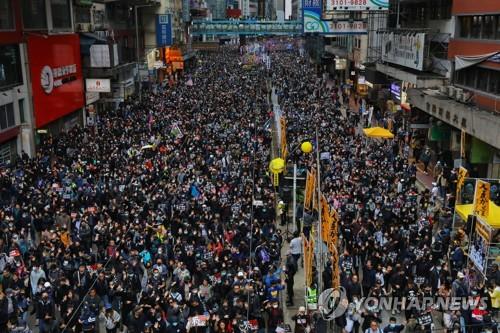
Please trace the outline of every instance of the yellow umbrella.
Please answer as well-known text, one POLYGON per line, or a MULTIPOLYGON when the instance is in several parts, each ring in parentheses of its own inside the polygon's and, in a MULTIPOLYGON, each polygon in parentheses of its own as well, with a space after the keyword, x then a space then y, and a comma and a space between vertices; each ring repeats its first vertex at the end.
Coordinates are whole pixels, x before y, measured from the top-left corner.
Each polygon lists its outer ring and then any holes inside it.
POLYGON ((363 129, 364 134, 368 137, 373 138, 381 138, 390 139, 394 138, 394 134, 392 133, 388 130, 384 128, 380 127, 374 127, 370 128, 367 128, 363 129))

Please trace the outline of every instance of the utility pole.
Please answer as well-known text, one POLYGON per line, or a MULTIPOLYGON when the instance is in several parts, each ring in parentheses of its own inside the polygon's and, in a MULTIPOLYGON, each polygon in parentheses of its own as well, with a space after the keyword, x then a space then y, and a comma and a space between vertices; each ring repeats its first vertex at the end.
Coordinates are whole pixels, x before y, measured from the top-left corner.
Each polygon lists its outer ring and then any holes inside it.
POLYGON ((318 254, 319 254, 317 262, 318 262, 318 278, 317 295, 321 294, 322 286, 323 260, 323 242, 321 237, 322 231, 321 206, 321 186, 320 182, 321 178, 320 173, 320 157, 319 148, 320 150, 318 131, 318 126, 316 125, 315 135, 316 137, 316 153, 317 175, 317 188, 318 220, 318 226, 317 239, 316 243, 318 247, 318 254))

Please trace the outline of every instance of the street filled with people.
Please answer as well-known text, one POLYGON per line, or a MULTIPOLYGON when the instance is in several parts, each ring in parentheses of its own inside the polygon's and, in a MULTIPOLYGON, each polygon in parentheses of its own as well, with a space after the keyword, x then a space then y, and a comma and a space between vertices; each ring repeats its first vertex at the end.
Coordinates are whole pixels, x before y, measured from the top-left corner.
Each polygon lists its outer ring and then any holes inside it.
MULTIPOLYGON (((430 332, 438 326, 444 332, 462 327, 467 333, 496 328, 494 317, 500 307, 500 271, 495 266, 482 283, 470 268, 464 252, 468 243, 468 230, 452 230, 453 197, 456 177, 451 169, 442 168, 438 190, 420 190, 417 185, 417 165, 409 159, 411 135, 402 125, 402 119, 356 97, 336 81, 318 75, 298 42, 271 40, 252 48, 221 47, 218 51, 199 53, 193 68, 152 92, 144 92, 142 99, 132 98, 98 115, 95 126, 75 127, 68 132, 43 136, 34 159, 24 154, 1 171, 0 248, 0 332, 101 332, 151 332, 280 333, 286 331, 284 309, 294 303, 293 289, 301 288, 292 277, 300 273, 302 237, 307 237, 316 217, 299 203, 294 238, 283 234, 277 221, 279 196, 267 167, 272 156, 274 118, 271 93, 274 89, 286 120, 290 156, 302 169, 315 168, 316 159, 291 148, 310 140, 321 153, 321 190, 340 215, 339 238, 341 281, 350 304, 345 314, 335 319, 335 325, 345 332, 430 332), (357 306, 362 297, 405 296, 407 301, 424 296, 485 297, 487 305, 466 311, 450 311, 432 308, 423 313, 396 306, 390 314, 357 306), (367 124, 389 124, 396 135, 393 140, 368 140, 359 130, 367 124)), ((322 332, 311 312, 300 304, 299 311, 292 318, 296 332, 322 332)), ((314 282, 320 291, 331 287, 331 259, 322 270, 322 286, 314 282)))

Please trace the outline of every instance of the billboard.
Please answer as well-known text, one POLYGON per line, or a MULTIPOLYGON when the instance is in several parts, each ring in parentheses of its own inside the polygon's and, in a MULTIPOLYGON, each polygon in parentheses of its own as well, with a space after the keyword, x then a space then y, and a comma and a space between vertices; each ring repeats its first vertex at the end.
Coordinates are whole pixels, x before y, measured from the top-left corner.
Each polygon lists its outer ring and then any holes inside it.
POLYGON ((322 0, 304 0, 303 5, 303 33, 317 33, 327 35, 361 34, 367 34, 367 26, 365 22, 361 21, 328 21, 322 20, 322 0))
POLYGON ((36 127, 39 128, 51 122, 75 111, 81 108, 85 105, 81 63, 80 56, 80 43, 78 34, 67 34, 63 35, 42 36, 32 35, 28 36, 28 55, 33 96, 34 112, 36 123, 36 127))
POLYGON ((385 11, 389 10, 389 0, 326 0, 326 10, 329 11, 385 11))
POLYGON ((95 92, 99 93, 102 92, 104 93, 111 92, 111 84, 110 79, 85 79, 86 89, 87 92, 95 92))
POLYGON ((387 62, 422 71, 424 67, 424 57, 425 33, 400 33, 386 32, 382 34, 382 60, 387 62))
POLYGON ((172 14, 160 14, 162 15, 157 15, 156 20, 156 38, 157 46, 160 47, 169 46, 173 44, 172 21, 172 14))

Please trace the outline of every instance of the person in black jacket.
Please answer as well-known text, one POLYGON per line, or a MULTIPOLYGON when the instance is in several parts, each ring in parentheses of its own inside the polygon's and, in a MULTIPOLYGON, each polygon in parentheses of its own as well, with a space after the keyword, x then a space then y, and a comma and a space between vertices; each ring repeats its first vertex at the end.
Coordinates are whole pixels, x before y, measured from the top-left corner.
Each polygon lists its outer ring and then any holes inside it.
POLYGON ((39 319, 39 323, 40 333, 51 333, 56 331, 57 325, 55 315, 55 307, 53 301, 49 299, 49 296, 47 292, 43 292, 40 300, 38 301, 36 309, 37 309, 37 318, 39 319))
POLYGON ((294 275, 296 274, 297 270, 297 263, 290 250, 287 254, 285 269, 286 273, 286 284, 288 299, 287 305, 289 306, 293 306, 293 301, 294 293, 293 289, 294 285, 294 275))
POLYGON ((0 332, 7 332, 8 330, 8 302, 7 298, 4 293, 0 290, 0 332))

